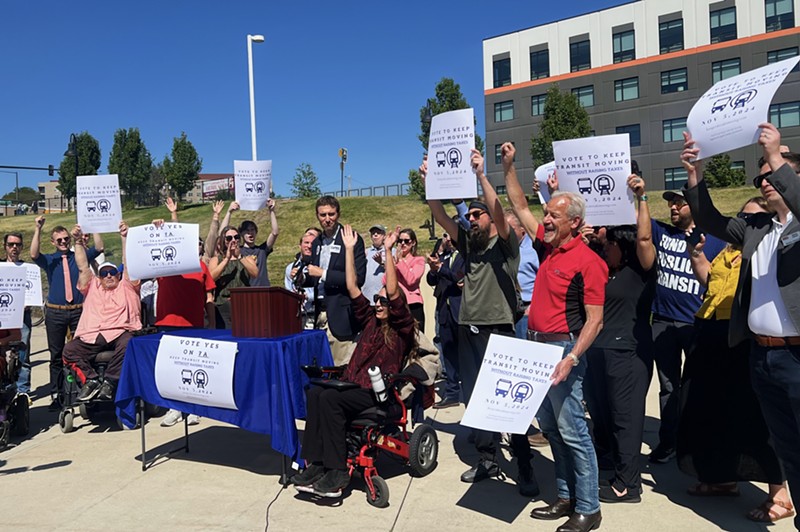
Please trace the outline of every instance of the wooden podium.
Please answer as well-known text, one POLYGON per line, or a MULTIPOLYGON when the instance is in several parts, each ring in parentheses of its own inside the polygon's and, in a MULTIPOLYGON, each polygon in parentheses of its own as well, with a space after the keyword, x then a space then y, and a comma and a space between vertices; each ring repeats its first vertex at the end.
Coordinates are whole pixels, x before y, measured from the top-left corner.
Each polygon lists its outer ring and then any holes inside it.
POLYGON ((280 287, 243 287, 230 289, 230 294, 232 329, 232 335, 236 337, 251 337, 270 338, 300 333, 303 329, 301 314, 303 299, 300 295, 280 287))

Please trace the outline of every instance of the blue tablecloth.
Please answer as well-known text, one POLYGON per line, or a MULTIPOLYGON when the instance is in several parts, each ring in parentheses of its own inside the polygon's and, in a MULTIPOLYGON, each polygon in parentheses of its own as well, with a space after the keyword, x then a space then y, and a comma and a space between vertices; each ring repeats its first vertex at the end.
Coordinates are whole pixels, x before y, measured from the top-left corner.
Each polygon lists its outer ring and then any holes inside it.
POLYGON ((170 332, 169 335, 203 338, 238 342, 238 350, 234 371, 234 398, 239 410, 211 407, 162 398, 157 391, 154 374, 155 364, 161 333, 133 338, 127 347, 116 397, 117 414, 126 426, 134 427, 137 399, 141 398, 150 403, 229 423, 256 433, 270 434, 272 446, 275 450, 296 460, 299 456, 300 446, 296 429, 295 420, 306 416, 304 388, 309 382, 300 366, 308 364, 333 365, 331 351, 324 331, 305 331, 296 335, 270 339, 233 337, 230 330, 188 329, 170 332))

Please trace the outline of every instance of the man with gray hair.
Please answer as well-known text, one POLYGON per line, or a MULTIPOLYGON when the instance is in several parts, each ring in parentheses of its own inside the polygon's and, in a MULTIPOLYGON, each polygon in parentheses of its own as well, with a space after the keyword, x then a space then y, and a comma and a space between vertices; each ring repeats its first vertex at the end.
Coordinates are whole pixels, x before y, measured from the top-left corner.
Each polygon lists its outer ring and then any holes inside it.
POLYGON ((540 225, 528 208, 527 200, 518 181, 513 163, 515 150, 511 143, 504 143, 501 149, 507 192, 515 213, 531 238, 540 257, 541 263, 533 291, 528 326, 528 339, 563 347, 563 358, 556 366, 551 377, 552 384, 537 415, 540 426, 550 443, 555 463, 558 499, 551 505, 533 509, 531 516, 537 519, 554 520, 569 516, 569 520, 558 528, 557 532, 583 532, 599 527, 602 518, 600 514, 597 458, 584 414, 582 384, 587 364, 581 360, 602 327, 605 287, 608 280, 608 269, 604 261, 582 241, 579 231, 585 219, 585 202, 582 196, 569 192, 555 192, 544 208, 544 218, 540 225))

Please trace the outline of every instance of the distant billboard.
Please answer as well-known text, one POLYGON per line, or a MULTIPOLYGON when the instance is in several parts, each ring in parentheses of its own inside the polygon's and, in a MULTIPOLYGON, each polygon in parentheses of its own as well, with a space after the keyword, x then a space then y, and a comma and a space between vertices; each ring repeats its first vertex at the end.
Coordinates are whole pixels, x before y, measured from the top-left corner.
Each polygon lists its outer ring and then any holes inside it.
POLYGON ((234 181, 232 176, 227 178, 217 179, 213 180, 203 181, 202 188, 203 200, 212 199, 221 191, 233 191, 234 187, 234 181))

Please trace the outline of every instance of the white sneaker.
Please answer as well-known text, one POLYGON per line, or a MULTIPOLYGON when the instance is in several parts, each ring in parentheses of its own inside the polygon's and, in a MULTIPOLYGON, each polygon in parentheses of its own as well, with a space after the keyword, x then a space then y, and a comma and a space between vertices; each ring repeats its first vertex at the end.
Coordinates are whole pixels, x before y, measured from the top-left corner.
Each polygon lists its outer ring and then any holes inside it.
POLYGON ((169 427, 173 426, 177 423, 182 420, 182 413, 178 410, 174 409, 170 409, 168 413, 165 415, 160 424, 163 427, 169 427))
POLYGON ((201 419, 198 415, 192 414, 188 416, 187 421, 188 425, 197 425, 200 423, 200 419, 201 419))

